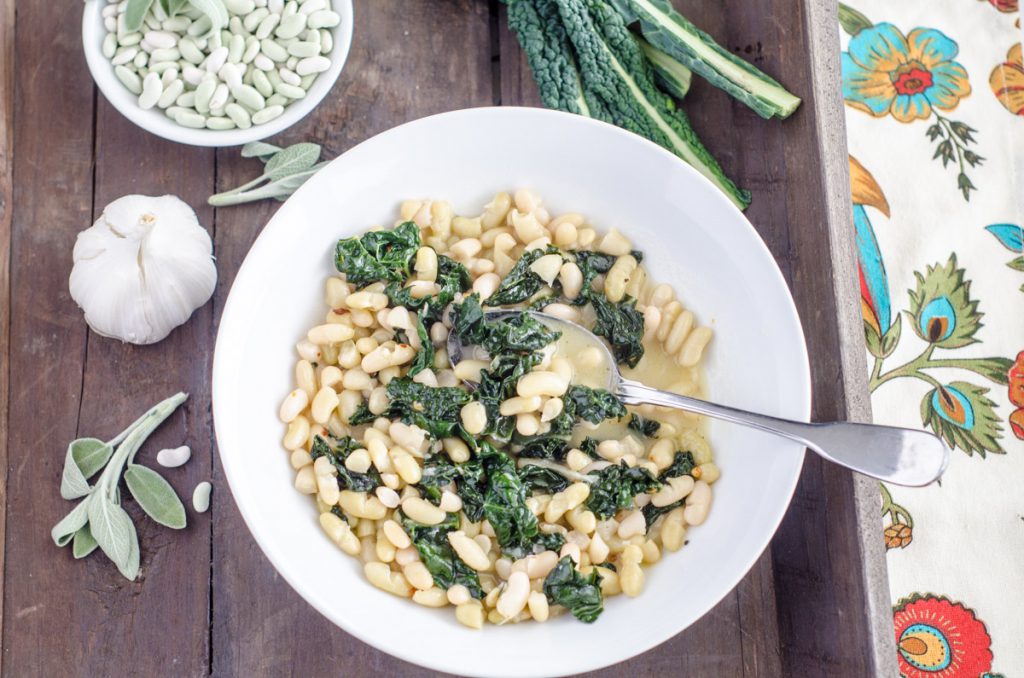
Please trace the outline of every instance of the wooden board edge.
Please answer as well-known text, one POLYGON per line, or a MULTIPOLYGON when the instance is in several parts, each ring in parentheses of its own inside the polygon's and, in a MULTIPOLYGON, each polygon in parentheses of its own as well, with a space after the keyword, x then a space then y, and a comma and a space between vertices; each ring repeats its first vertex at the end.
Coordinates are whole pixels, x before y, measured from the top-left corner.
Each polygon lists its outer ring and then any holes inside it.
MULTIPOLYGON (((6 539, 6 504, 9 378, 9 330, 11 301, 10 278, 10 254, 13 205, 13 134, 14 100, 14 31, 15 15, 14 0, 0 0, 0 363, 0 469, 0 601, 3 601, 4 571, 4 546, 6 539)), ((0 603, 0 629, 4 623, 3 605, 0 603)), ((0 673, 3 668, 3 656, 0 652, 0 673)))
MULTIPOLYGON (((834 294, 838 311, 837 323, 841 341, 840 353, 847 420, 871 422, 871 409, 859 298, 856 274, 856 251, 849 189, 848 160, 843 99, 837 83, 841 82, 839 26, 835 0, 806 0, 807 31, 811 42, 810 58, 814 90, 819 114, 817 120, 825 203, 827 210, 834 294)), ((879 495, 877 482, 856 474, 852 479, 863 586, 866 596, 864 612, 869 620, 873 654, 871 661, 876 676, 892 676, 898 674, 884 544, 880 532, 879 495)))

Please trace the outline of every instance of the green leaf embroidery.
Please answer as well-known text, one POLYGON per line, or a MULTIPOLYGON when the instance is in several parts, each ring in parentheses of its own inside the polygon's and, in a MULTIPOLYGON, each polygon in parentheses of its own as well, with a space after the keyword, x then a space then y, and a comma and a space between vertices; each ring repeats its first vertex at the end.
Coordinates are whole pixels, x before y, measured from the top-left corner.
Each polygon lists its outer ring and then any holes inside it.
POLYGON ((973 371, 985 378, 995 383, 1002 385, 1007 385, 1009 380, 1009 371, 1015 361, 1008 358, 996 357, 969 360, 964 367, 973 371))
POLYGON ((921 409, 923 423, 944 439, 952 447, 958 448, 970 455, 977 451, 983 458, 989 452, 1001 454, 1005 452, 998 442, 1002 428, 994 409, 994 402, 984 395, 990 390, 965 382, 954 382, 928 391, 922 400, 921 409))
POLYGON ((863 30, 873 26, 872 22, 863 14, 843 3, 839 3, 838 14, 840 24, 845 32, 851 36, 855 36, 863 30))
POLYGON ((128 466, 124 474, 125 481, 132 495, 146 513, 157 523, 175 529, 183 529, 186 525, 186 516, 184 507, 171 485, 156 471, 144 466, 133 464, 128 466))
POLYGON ((957 267, 956 255, 952 254, 945 266, 940 265, 928 266, 925 275, 915 272, 917 283, 916 289, 909 291, 914 330, 921 339, 938 347, 947 349, 958 348, 975 343, 974 335, 982 326, 980 320, 984 314, 977 311, 978 302, 970 298, 970 281, 964 280, 964 269, 957 267))
POLYGON ((319 159, 321 149, 319 145, 311 143, 297 143, 273 155, 266 164, 265 173, 273 180, 278 180, 309 169, 315 165, 319 159))
POLYGON ((88 505, 91 499, 91 497, 82 501, 68 514, 51 529, 51 536, 56 545, 60 547, 67 545, 78 531, 84 527, 88 521, 88 505))
POLYGON ((881 360, 889 357, 895 350, 898 345, 901 336, 902 322, 900 315, 896 315, 894 322, 886 332, 884 336, 880 337, 874 327, 868 323, 864 322, 864 329, 866 342, 869 353, 873 356, 881 360))
POLYGON ((125 29, 129 32, 135 32, 140 30, 143 24, 145 17, 153 3, 153 0, 129 0, 125 10, 125 29))
POLYGON ((75 559, 81 559, 89 555, 96 549, 98 545, 90 530, 88 523, 75 533, 72 548, 72 552, 75 559))
POLYGON ((93 536, 102 550, 127 579, 134 580, 138 573, 139 561, 137 539, 135 528, 128 514, 108 497, 97 493, 88 503, 88 520, 93 536))

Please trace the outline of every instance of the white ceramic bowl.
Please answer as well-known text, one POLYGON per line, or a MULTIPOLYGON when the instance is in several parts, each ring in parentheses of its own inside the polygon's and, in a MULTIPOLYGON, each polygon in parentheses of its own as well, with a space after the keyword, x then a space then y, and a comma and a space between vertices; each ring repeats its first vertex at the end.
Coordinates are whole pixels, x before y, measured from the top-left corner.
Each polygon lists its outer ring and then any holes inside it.
POLYGON ((103 95, 119 112, 138 126, 160 137, 188 145, 222 147, 239 145, 273 136, 296 123, 312 111, 331 89, 343 69, 350 49, 353 29, 353 12, 351 0, 332 0, 332 8, 342 17, 339 25, 331 29, 334 38, 330 68, 317 77, 305 97, 289 105, 279 117, 267 123, 248 128, 221 131, 186 128, 167 117, 161 109, 142 110, 137 104, 138 95, 133 95, 118 79, 110 62, 102 53, 101 48, 106 31, 103 25, 102 9, 107 4, 106 0, 86 0, 84 6, 82 32, 83 46, 90 73, 103 95))
POLYGON ((707 523, 689 532, 689 544, 647 570, 646 588, 638 598, 613 597, 597 622, 587 626, 567 614, 551 621, 470 630, 456 622, 452 609, 428 609, 373 588, 364 578, 358 561, 342 553, 320 530, 313 500, 293 490, 294 473, 280 444, 284 428, 276 416, 281 397, 293 388, 294 343, 323 317, 323 286, 336 240, 395 220, 400 200, 412 198, 448 199, 459 214, 476 214, 496 191, 526 186, 538 191, 553 214, 579 210, 599 229, 620 228, 643 252, 653 278, 673 284, 685 306, 694 310, 701 322, 714 324, 716 335, 706 357, 710 398, 724 403, 807 421, 810 404, 809 367, 800 323, 785 283, 771 255, 748 221, 703 177, 662 148, 615 127, 573 115, 527 108, 484 108, 442 114, 408 123, 372 138, 335 159, 283 205, 253 245, 234 282, 220 324, 213 369, 213 407, 219 450, 231 490, 254 537, 282 576, 316 609, 348 632, 386 652, 418 664, 458 674, 518 677, 560 675, 596 669, 631 657, 673 637, 708 611, 739 582, 767 545, 782 518, 796 484, 803 457, 802 447, 737 426, 712 424, 710 436, 722 474, 707 523))

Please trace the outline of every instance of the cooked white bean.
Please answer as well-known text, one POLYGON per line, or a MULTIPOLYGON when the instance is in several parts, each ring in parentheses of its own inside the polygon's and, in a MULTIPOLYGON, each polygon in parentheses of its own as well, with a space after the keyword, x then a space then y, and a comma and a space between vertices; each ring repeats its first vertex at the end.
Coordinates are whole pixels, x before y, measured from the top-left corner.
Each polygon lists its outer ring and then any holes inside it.
POLYGON ((279 412, 279 417, 283 422, 288 423, 292 421, 306 408, 309 403, 309 397, 305 391, 301 389, 296 389, 288 394, 282 403, 279 412))
POLYGON ((489 569, 491 565, 490 561, 485 552, 474 540, 467 536, 461 531, 453 531, 448 533, 447 537, 449 542, 459 557, 469 566, 478 571, 485 571, 489 569))
POLYGON ((495 608, 505 619, 509 619, 521 612, 526 605, 530 590, 530 578, 525 572, 513 572, 510 576, 505 590, 499 597, 495 608))
MULTIPOLYGON (((484 405, 478 401, 471 401, 462 407, 460 413, 460 420, 465 431, 473 435, 481 434, 487 426, 487 414, 484 405)), ((503 403, 502 415, 505 415, 503 403)))
MULTIPOLYGON (((568 389, 569 382, 560 375, 553 372, 543 371, 532 371, 520 378, 516 385, 517 394, 523 398, 531 398, 535 396, 544 396, 555 397, 563 395, 568 389)), ((530 412, 538 408, 531 408, 530 412)))
POLYGON ((439 524, 445 520, 447 514, 442 510, 424 499, 417 497, 410 497, 403 500, 402 505, 402 510, 408 517, 417 522, 428 525, 435 525, 439 524))
POLYGON ((402 573, 392 571, 387 564, 378 562, 367 562, 364 566, 364 573, 367 579, 376 587, 401 597, 412 597, 413 589, 402 573))
POLYGON ((509 416, 537 411, 541 408, 542 400, 539 395, 525 397, 513 397, 506 400, 501 403, 499 410, 502 416, 509 416))

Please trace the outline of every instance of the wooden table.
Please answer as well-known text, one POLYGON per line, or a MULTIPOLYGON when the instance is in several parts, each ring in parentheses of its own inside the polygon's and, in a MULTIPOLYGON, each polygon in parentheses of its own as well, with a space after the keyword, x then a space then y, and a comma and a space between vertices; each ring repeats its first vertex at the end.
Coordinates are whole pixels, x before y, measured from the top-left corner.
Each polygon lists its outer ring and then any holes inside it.
MULTIPOLYGON (((210 367, 218 319, 236 269, 277 204, 272 202, 215 210, 204 203, 211 193, 240 184, 257 173, 257 162, 240 159, 237 149, 208 150, 167 143, 133 126, 96 93, 80 45, 81 2, 21 1, 0 0, 0 462, 6 471, 3 577, 2 673, 12 676, 291 675, 428 675, 424 670, 391 658, 345 634, 316 613, 277 576, 242 523, 217 462, 210 410, 210 367), (125 345, 89 333, 67 285, 75 236, 112 200, 127 193, 178 194, 194 207, 214 238, 219 277, 215 298, 161 344, 147 347, 125 345), (70 507, 57 494, 65 447, 75 436, 111 436, 149 405, 180 389, 191 393, 187 404, 154 436, 147 449, 187 442, 194 460, 170 477, 183 497, 204 478, 215 485, 213 508, 179 534, 138 519, 143 556, 140 580, 127 583, 102 556, 78 562, 52 544, 48 530, 70 507)), ((755 61, 805 99, 804 107, 785 124, 764 121, 698 79, 687 105, 696 127, 729 174, 754 193, 748 214, 780 263, 802 314, 813 364, 816 419, 868 416, 852 242, 839 83, 835 6, 830 0, 684 1, 683 11, 729 47, 755 61)), ((870 485, 808 457, 796 498, 777 537, 743 582, 700 622, 664 645, 600 675, 668 676, 895 675, 877 500, 870 485)), ((332 156, 383 130, 429 113, 490 104, 538 104, 535 90, 497 0, 363 0, 356 3, 357 24, 350 60, 334 90, 310 118, 282 135, 280 141, 317 140, 332 156)))

